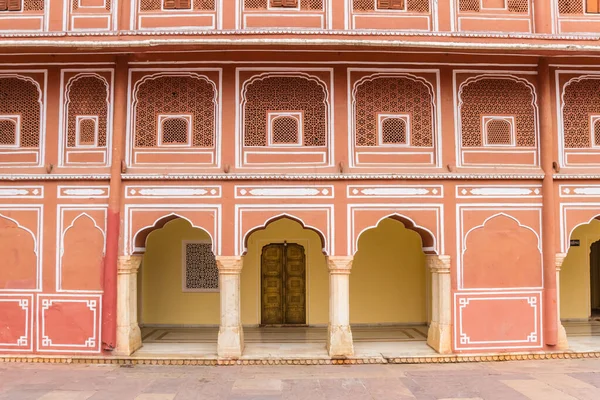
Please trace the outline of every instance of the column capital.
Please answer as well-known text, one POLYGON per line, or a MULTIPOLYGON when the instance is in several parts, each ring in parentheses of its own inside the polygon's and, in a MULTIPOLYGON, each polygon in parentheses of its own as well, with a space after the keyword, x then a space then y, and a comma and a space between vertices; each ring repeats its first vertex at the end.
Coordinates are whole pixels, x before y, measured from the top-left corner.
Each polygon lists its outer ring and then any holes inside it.
POLYGON ((127 255, 118 257, 117 270, 118 274, 135 274, 137 273, 143 259, 143 255, 127 255))
POLYGON ((350 274, 354 256, 328 256, 327 258, 328 268, 331 274, 350 274))
POLYGON ((240 274, 243 266, 243 256, 216 256, 216 261, 217 267, 219 271, 219 274, 240 274))
POLYGON ((567 253, 556 253, 555 257, 555 261, 556 271, 560 271, 565 259, 567 255, 567 253))
POLYGON ((437 255, 426 255, 427 262, 428 266, 433 273, 443 274, 446 273, 450 273, 451 265, 451 257, 448 255, 437 255))

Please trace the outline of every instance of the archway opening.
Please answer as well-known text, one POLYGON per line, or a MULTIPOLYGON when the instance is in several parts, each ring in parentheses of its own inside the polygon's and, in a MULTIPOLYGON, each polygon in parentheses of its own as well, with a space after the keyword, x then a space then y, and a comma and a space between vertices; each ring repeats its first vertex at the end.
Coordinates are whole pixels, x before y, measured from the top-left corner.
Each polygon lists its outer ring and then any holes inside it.
POLYGON ((560 276, 560 316, 566 331, 570 348, 574 350, 580 349, 600 349, 600 216, 590 222, 574 229, 570 238, 570 247, 561 267, 560 276))
POLYGON ((142 332, 143 347, 135 354, 181 351, 188 353, 212 355, 216 354, 217 335, 220 318, 219 276, 210 236, 206 231, 192 226, 186 219, 168 216, 166 221, 161 221, 155 229, 144 233, 146 237, 144 245, 146 249, 138 275, 138 319, 142 332))
POLYGON ((266 352, 273 356, 295 354, 326 356, 326 339, 329 297, 327 260, 323 252, 323 239, 316 231, 303 227, 301 223, 290 217, 281 217, 267 223, 264 229, 258 229, 249 234, 246 241, 247 251, 244 257, 241 278, 241 317, 244 328, 245 354, 262 355, 266 352))
MULTIPOLYGON (((411 352, 434 352, 426 345, 428 325, 431 319, 431 278, 427 267, 426 258, 423 248, 428 248, 422 237, 424 230, 411 229, 411 221, 404 221, 399 217, 390 217, 380 221, 378 225, 362 233, 358 242, 358 250, 354 257, 352 272, 350 276, 350 321, 354 338, 355 354, 369 353, 375 350, 380 353, 393 354, 411 352)), ((426 236, 426 240, 432 243, 434 238, 426 236)))

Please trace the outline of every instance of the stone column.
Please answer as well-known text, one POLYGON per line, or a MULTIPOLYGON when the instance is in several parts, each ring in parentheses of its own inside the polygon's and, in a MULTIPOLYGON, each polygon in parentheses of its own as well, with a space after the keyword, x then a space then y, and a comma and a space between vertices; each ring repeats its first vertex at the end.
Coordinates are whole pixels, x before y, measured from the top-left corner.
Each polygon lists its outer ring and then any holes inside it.
POLYGON ((452 344, 451 340, 452 336, 451 309, 451 279, 450 275, 451 265, 451 261, 450 256, 444 255, 427 255, 427 261, 428 267, 431 271, 432 297, 432 317, 428 332, 427 344, 441 354, 448 354, 452 353, 452 344))
POLYGON ((244 346, 243 331, 241 323, 241 310, 240 279, 243 263, 242 257, 238 256, 217 256, 216 260, 219 273, 220 303, 220 324, 218 336, 218 357, 232 359, 241 357, 244 346))
POLYGON ((565 328, 562 324, 560 313, 560 273, 563 262, 567 255, 566 253, 557 253, 555 261, 556 269, 556 279, 557 301, 557 325, 558 329, 557 340, 557 350, 567 350, 569 347, 568 340, 565 328))
POLYGON ((348 357, 354 354, 352 334, 349 321, 349 276, 351 271, 353 258, 352 256, 330 256, 328 259, 329 279, 330 283, 329 302, 329 313, 328 336, 327 349, 331 357, 348 357))
POLYGON ((118 257, 117 270, 117 328, 116 341, 117 345, 113 354, 128 356, 130 355, 142 346, 141 332, 138 324, 137 305, 137 273, 143 258, 141 255, 132 255, 118 257))

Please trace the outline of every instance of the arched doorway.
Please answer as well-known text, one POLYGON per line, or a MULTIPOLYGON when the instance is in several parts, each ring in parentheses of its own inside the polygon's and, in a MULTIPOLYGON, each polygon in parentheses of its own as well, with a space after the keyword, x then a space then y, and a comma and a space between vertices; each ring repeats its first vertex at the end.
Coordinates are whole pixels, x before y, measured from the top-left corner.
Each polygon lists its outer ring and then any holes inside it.
POLYGON ((420 352, 431 352, 426 343, 429 323, 431 319, 431 276, 428 270, 426 256, 423 250, 423 240, 421 234, 427 234, 406 227, 412 225, 398 217, 389 217, 380 221, 377 226, 362 233, 358 242, 358 250, 354 257, 350 282, 350 317, 356 354, 377 350, 390 354, 416 349, 420 352))
POLYGON ((323 252, 323 240, 317 232, 303 227, 301 223, 289 217, 282 217, 269 222, 263 229, 256 230, 247 236, 247 251, 244 257, 241 278, 241 317, 244 328, 245 354, 263 354, 267 352, 272 355, 301 354, 326 355, 326 336, 328 320, 328 305, 329 299, 327 259, 323 252))
POLYGON ((581 348, 589 350, 591 345, 594 349, 600 349, 600 219, 596 218, 587 224, 581 225, 574 229, 570 238, 570 247, 560 269, 560 316, 566 331, 570 348, 574 350, 581 348))
POLYGON ((142 334, 143 347, 136 354, 182 351, 189 353, 212 355, 216 354, 217 335, 220 318, 219 277, 210 236, 206 231, 194 227, 184 218, 172 218, 161 227, 149 233, 145 242, 146 249, 137 278, 138 319, 142 334))

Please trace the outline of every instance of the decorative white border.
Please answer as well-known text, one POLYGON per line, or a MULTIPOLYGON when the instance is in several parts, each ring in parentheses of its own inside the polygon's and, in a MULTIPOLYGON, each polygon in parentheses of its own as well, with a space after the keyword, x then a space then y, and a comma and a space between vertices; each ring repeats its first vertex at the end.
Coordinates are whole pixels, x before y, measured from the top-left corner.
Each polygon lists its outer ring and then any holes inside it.
MULTIPOLYGON (((236 89, 236 126, 235 135, 236 167, 240 169, 275 169, 324 168, 333 166, 335 124, 334 120, 335 116, 333 111, 334 99, 334 68, 303 68, 299 72, 297 68, 283 67, 245 67, 236 69, 235 85, 236 89), (251 149, 257 148, 244 146, 245 94, 248 86, 258 80, 263 80, 272 77, 282 77, 301 78, 316 82, 324 91, 325 95, 327 138, 326 146, 312 147, 312 149, 321 148, 328 158, 317 165, 310 163, 303 165, 296 163, 288 163, 291 165, 271 164, 250 165, 246 164, 244 155, 251 149), (324 81, 319 77, 308 72, 326 72, 329 76, 329 82, 324 81), (242 83, 239 76, 243 72, 258 72, 242 83)), ((299 151, 298 154, 316 154, 316 151, 299 151)), ((260 150, 271 152, 268 146, 261 146, 260 150)))
MULTIPOLYGON (((17 150, 13 148, 9 149, 5 152, 1 151, 0 156, 4 153, 6 154, 25 153, 36 153, 37 162, 25 164, 17 162, 4 162, 0 163, 0 169, 12 168, 16 167, 23 168, 36 168, 44 165, 45 157, 46 122, 47 108, 47 94, 48 70, 44 69, 25 69, 21 70, 0 70, 0 79, 7 78, 14 78, 32 83, 34 84, 38 91, 38 101, 40 108, 40 121, 39 144, 36 150, 17 150), (41 74, 43 77, 43 89, 38 81, 29 75, 41 74)), ((48 3, 46 3, 45 7, 48 7, 48 3)), ((46 15, 50 13, 46 12, 46 15)))
MULTIPOLYGON (((556 69, 555 74, 556 96, 558 100, 556 103, 556 112, 558 135, 558 157, 559 165, 566 168, 573 167, 593 167, 600 166, 600 161, 597 163, 580 163, 569 165, 567 158, 567 153, 579 150, 585 150, 589 151, 588 155, 596 155, 600 160, 600 149, 593 146, 593 138, 590 138, 592 147, 586 148, 565 148, 564 116, 564 108, 565 102, 564 98, 566 89, 571 83, 589 79, 593 79, 600 80, 600 72, 587 70, 564 70, 556 69), (560 81, 561 75, 578 74, 580 75, 571 78, 561 86, 560 81)), ((597 21, 600 22, 600 16, 597 21)))
POLYGON ((334 210, 334 205, 328 204, 235 204, 235 211, 234 231, 236 240, 234 250, 235 255, 241 255, 247 252, 246 242, 246 238, 257 229, 266 228, 269 223, 282 217, 286 217, 295 221, 301 224, 303 228, 312 230, 318 233, 324 242, 323 252, 327 255, 335 255, 335 233, 334 210), (315 227, 307 224, 300 218, 293 214, 297 211, 313 211, 325 212, 327 216, 327 224, 326 233, 315 227), (266 219, 263 224, 246 229, 242 233, 243 225, 243 217, 245 212, 266 212, 275 212, 275 215, 270 217, 265 216, 266 219))
MULTIPOLYGON (((188 244, 211 244, 211 240, 183 240, 182 243, 181 269, 182 277, 182 292, 187 293, 220 293, 220 287, 213 289, 203 289, 187 288, 187 255, 186 248, 188 244)), ((220 285, 220 282, 217 283, 220 285)))
POLYGON ((506 167, 522 169, 528 169, 539 168, 540 148, 539 109, 537 103, 537 94, 535 86, 528 80, 519 75, 537 75, 537 72, 523 71, 512 71, 468 70, 453 70, 452 82, 453 86, 455 133, 456 161, 458 167, 467 166, 485 169, 492 169, 500 167, 506 167), (520 150, 534 152, 534 165, 515 164, 495 165, 465 165, 464 158, 465 151, 473 151, 482 150, 485 152, 496 153, 500 152, 489 147, 463 147, 462 142, 462 129, 461 110, 463 102, 461 95, 464 88, 471 83, 488 79, 496 79, 500 80, 507 79, 515 82, 524 84, 532 93, 531 103, 534 108, 535 130, 535 147, 516 147, 509 151, 520 150), (461 82, 457 87, 458 75, 465 75, 467 74, 474 74, 461 82))
POLYGON ((135 239, 139 233, 148 228, 155 226, 157 222, 171 216, 174 216, 188 221, 192 227, 201 229, 207 233, 211 239, 213 249, 213 253, 217 256, 221 255, 221 250, 222 204, 126 204, 124 208, 125 221, 124 222, 123 248, 126 254, 143 253, 147 249, 144 247, 135 247, 135 239), (136 232, 132 232, 132 223, 135 213, 153 212, 156 211, 165 213, 150 225, 144 226, 136 232), (214 220, 211 232, 204 227, 195 225, 190 219, 184 216, 185 212, 211 212, 214 220))
POLYGON ((158 148, 165 147, 191 147, 192 145, 193 126, 192 115, 190 114, 158 114, 158 123, 157 146, 158 148), (180 119, 186 121, 187 131, 187 139, 185 144, 175 143, 163 143, 163 135, 164 123, 168 120, 172 119, 180 119))
MULTIPOLYGON (((0 343, 0 352, 29 352, 33 351, 33 332, 35 308, 34 298, 34 294, 4 294, 0 293, 0 302, 18 302, 21 309, 25 311, 25 336, 21 336, 16 343, 0 343)), ((8 326, 7 322, 3 320, 3 326, 6 327, 8 326)))
POLYGON ((429 233, 432 238, 433 246, 422 248, 424 252, 434 252, 438 255, 445 254, 444 234, 445 230, 444 223, 444 205, 431 203, 421 204, 381 204, 370 203, 366 204, 347 204, 347 219, 348 223, 347 238, 347 248, 348 254, 353 255, 358 251, 358 245, 360 237, 365 232, 378 226, 380 222, 388 218, 396 216, 409 221, 416 227, 429 233), (358 211, 383 211, 387 214, 367 227, 357 234, 355 226, 355 213, 358 211), (402 213, 407 211, 426 212, 433 212, 436 217, 436 228, 434 232, 422 225, 417 224, 413 219, 402 213))
POLYGON ((236 185, 234 189, 235 194, 234 199, 292 199, 325 198, 334 199, 334 185, 256 185, 236 185))
MULTIPOLYGON (((427 87, 431 95, 432 115, 432 147, 412 147, 405 145, 398 147, 416 149, 430 150, 435 158, 432 167, 441 167, 442 159, 441 118, 441 81, 439 69, 403 69, 393 68, 387 69, 383 73, 381 69, 373 68, 347 68, 348 114, 348 123, 351 133, 348 154, 351 168, 389 168, 395 164, 384 164, 379 166, 367 165, 365 166, 357 165, 358 148, 369 148, 374 146, 356 146, 356 94, 359 86, 367 81, 371 81, 381 78, 404 78, 421 83, 427 87), (425 78, 415 74, 425 74, 434 74, 436 82, 435 86, 425 78), (352 79, 353 73, 362 73, 360 72, 373 73, 361 77, 352 84, 352 79)), ((423 165, 402 165, 403 168, 423 168, 423 165)), ((400 148, 397 153, 403 153, 400 148)))
MULTIPOLYGON (((451 31, 462 31, 461 22, 463 20, 475 20, 504 21, 527 20, 529 29, 526 33, 532 34, 535 30, 534 8, 534 4, 532 0, 528 0, 528 10, 527 14, 521 13, 502 12, 498 13, 498 11, 508 11, 507 7, 499 9, 497 8, 483 8, 483 2, 480 0, 481 11, 476 13, 474 12, 460 12, 459 0, 450 0, 451 6, 451 12, 452 16, 451 21, 451 31)), ((492 22, 489 26, 495 26, 492 22)), ((491 28, 490 32, 494 32, 491 28)))
MULTIPOLYGON (((495 291, 483 293, 458 292, 454 293, 454 315, 455 319, 454 330, 454 348, 460 351, 479 350, 518 349, 543 348, 543 329, 543 319, 542 290, 538 291, 521 291, 499 292, 495 291), (464 333, 462 311, 471 301, 485 301, 498 300, 503 301, 516 300, 527 301, 529 305, 533 308, 534 318, 534 331, 529 334, 525 340, 474 341, 470 341, 469 337, 464 333), (490 346, 482 346, 468 347, 469 344, 474 345, 481 344, 490 346), (474 297, 465 298, 470 295, 474 297)), ((502 323, 502 321, 496 319, 497 323, 502 323)))
MULTIPOLYGON (((126 155, 127 165, 137 167, 136 165, 132 165, 134 149, 136 149, 135 144, 135 125, 137 100, 132 100, 136 97, 139 86, 148 80, 152 80, 163 77, 188 77, 196 79, 203 80, 212 86, 214 91, 215 119, 214 146, 211 148, 194 148, 197 152, 208 151, 213 155, 213 165, 201 165, 205 169, 213 169, 221 167, 222 114, 222 97, 221 92, 223 75, 222 68, 130 68, 128 71, 128 100, 126 146, 126 155), (215 82, 202 72, 213 72, 218 74, 218 82, 215 82), (145 74, 133 83, 133 74, 139 72, 145 74)), ((196 164, 169 165, 169 169, 190 168, 196 164)), ((165 169, 165 164, 156 166, 143 165, 144 168, 152 168, 165 169)), ((149 150, 169 153, 167 149, 146 149, 149 150)))
POLYGON ((8 186, 2 185, 0 188, 0 199, 44 199, 44 186, 20 186, 12 185, 8 186))
POLYGON ((516 142, 515 121, 514 116, 501 116, 487 115, 482 117, 483 146, 484 147, 516 147, 516 142), (489 143, 488 132, 488 127, 489 123, 494 121, 498 121, 505 122, 509 124, 510 132, 510 140, 508 144, 503 143, 501 144, 493 144, 489 143))
POLYGON ((65 31, 79 32, 92 31, 116 31, 118 28, 118 12, 121 6, 120 4, 120 0, 111 0, 111 11, 106 11, 106 0, 104 0, 102 6, 81 6, 81 0, 63 0, 63 25, 62 30, 65 31), (79 28, 81 29, 74 29, 74 22, 76 18, 102 18, 107 16, 110 20, 106 29, 95 28, 87 29, 79 28), (97 10, 97 12, 91 13, 73 13, 72 7, 71 5, 72 1, 78 1, 78 6, 80 9, 93 10, 91 11, 97 10))
MULTIPOLYGON (((37 32, 47 32, 49 29, 50 4, 50 0, 44 0, 44 9, 43 13, 29 14, 22 9, 18 12, 12 12, 8 15, 0 15, 0 19, 9 20, 14 20, 13 26, 18 28, 19 24, 19 19, 25 19, 23 18, 34 19, 40 19, 41 25, 41 29, 37 32)), ((2 32, 22 32, 27 35, 28 30, 14 29, 10 29, 2 32)))
POLYGON ((480 199, 485 198, 503 199, 518 198, 521 200, 521 198, 542 198, 542 184, 535 184, 526 186, 518 185, 456 185, 456 198, 476 198, 480 199))
POLYGON ((0 288, 0 292, 6 293, 15 292, 21 292, 25 291, 30 292, 41 292, 43 283, 43 244, 44 205, 38 204, 29 204, 25 205, 13 204, 0 204, 0 219, 3 218, 13 222, 21 229, 30 234, 34 242, 34 250, 37 259, 36 280, 36 285, 35 289, 12 288, 8 289, 4 288, 0 288), (21 225, 18 221, 3 214, 3 211, 34 212, 37 214, 37 221, 36 232, 33 232, 29 229, 21 225))
POLYGON ((347 198, 444 198, 444 189, 442 185, 373 185, 348 185, 346 193, 347 198))
POLYGON ((15 140, 13 144, 0 144, 0 149, 5 149, 20 148, 21 124, 21 115, 12 114, 0 114, 0 121, 7 121, 12 122, 15 126, 15 140))
POLYGON ((51 294, 40 294, 38 297, 38 311, 36 314, 37 336, 36 351, 41 352, 80 353, 97 353, 101 351, 101 334, 102 324, 99 322, 102 314, 102 295, 51 294), (93 314, 93 335, 86 340, 83 344, 53 344, 51 339, 46 334, 46 323, 45 310, 49 309, 55 303, 85 303, 88 308, 93 314), (51 349, 41 347, 52 347, 51 349))
POLYGON ((65 250, 64 240, 69 229, 71 229, 79 218, 89 218, 94 224, 95 228, 101 232, 103 237, 103 258, 106 251, 106 237, 108 205, 94 205, 92 206, 84 204, 71 204, 67 205, 57 205, 57 220, 56 243, 57 248, 56 255, 56 292, 81 293, 102 293, 102 290, 67 290, 62 288, 62 260, 65 250), (103 220, 100 227, 97 220, 87 213, 94 211, 98 211, 103 213, 103 220), (70 223, 66 227, 65 218, 65 212, 72 212, 79 213, 78 217, 73 218, 70 223))
POLYGON ((87 186, 77 185, 58 185, 57 190, 57 198, 62 199, 108 199, 110 192, 110 185, 95 186, 91 185, 87 186))
POLYGON ((524 290, 533 290, 538 289, 544 286, 543 267, 542 238, 541 228, 542 226, 542 205, 538 203, 525 204, 515 203, 476 203, 460 204, 456 204, 456 215, 457 219, 456 228, 456 251, 458 255, 456 263, 457 279, 457 288, 460 290, 468 290, 474 292, 524 290), (463 260, 464 254, 467 249, 467 240, 470 233, 485 226, 487 222, 499 216, 503 216, 514 220, 520 227, 528 229, 535 234, 538 240, 538 250, 540 254, 540 286, 528 287, 503 287, 481 288, 464 287, 463 267, 464 263, 463 260), (539 233, 533 228, 527 225, 522 224, 518 219, 509 214, 514 211, 522 211, 537 212, 539 221, 538 225, 539 233), (487 211, 491 214, 483 220, 481 224, 471 227, 465 233, 465 212, 472 212, 487 211))
POLYGON ((129 199, 133 198, 138 199, 186 199, 209 198, 221 198, 222 194, 222 187, 219 185, 211 186, 199 185, 187 186, 159 185, 127 185, 125 188, 125 198, 129 199))
MULTIPOLYGON (((60 102, 58 143, 59 161, 59 166, 73 168, 90 168, 90 162, 80 163, 67 163, 67 152, 78 151, 82 147, 74 147, 70 148, 66 146, 68 130, 67 126, 68 120, 68 106, 70 101, 69 94, 72 83, 79 79, 89 77, 94 77, 100 79, 105 85, 107 89, 107 96, 106 147, 86 147, 86 149, 93 149, 97 151, 102 151, 104 155, 104 162, 96 165, 100 167, 110 165, 112 159, 112 155, 110 149, 112 148, 113 126, 114 100, 114 69, 110 68, 81 68, 79 69, 62 69, 60 77, 60 102), (110 76, 110 82, 103 76, 98 73, 108 73, 110 76), (64 77, 70 72, 75 74, 67 80, 64 77)), ((99 125, 97 123, 97 130, 99 125)))

